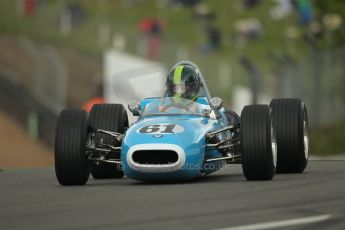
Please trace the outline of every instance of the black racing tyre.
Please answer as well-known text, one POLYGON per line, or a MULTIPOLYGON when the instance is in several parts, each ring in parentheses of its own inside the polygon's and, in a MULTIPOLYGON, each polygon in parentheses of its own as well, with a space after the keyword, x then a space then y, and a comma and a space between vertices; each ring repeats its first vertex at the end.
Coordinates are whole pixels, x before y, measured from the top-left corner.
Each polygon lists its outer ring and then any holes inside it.
POLYGON ((88 180, 90 173, 90 168, 89 163, 86 157, 86 146, 85 146, 88 135, 88 120, 86 111, 80 110, 71 110, 62 111, 58 119, 55 136, 55 170, 57 179, 61 185, 84 185, 88 180))
MULTIPOLYGON (((127 113, 123 105, 119 104, 97 104, 92 107, 89 115, 91 127, 94 131, 100 129, 119 133, 123 133, 128 126, 128 118, 127 113)), ((122 178, 124 174, 121 169, 120 165, 116 165, 109 163, 102 163, 98 164, 91 164, 91 172, 92 176, 96 179, 101 179, 122 178)), ((104 143, 112 145, 120 145, 120 143, 116 143, 115 139, 109 135, 103 134, 98 134, 94 137, 98 139, 98 140, 103 139, 104 143)), ((111 157, 117 158, 121 157, 120 155, 115 155, 111 157)))
POLYGON ((302 173, 305 169, 308 163, 309 153, 308 119, 306 106, 301 99, 285 98, 287 99, 273 99, 270 104, 274 121, 274 126, 276 134, 278 150, 277 155, 277 173, 302 173))
POLYGON ((247 180, 271 180, 274 176, 276 164, 277 149, 272 117, 270 113, 270 109, 268 105, 249 105, 244 107, 241 114, 240 137, 240 142, 242 158, 242 167, 244 175, 247 180))

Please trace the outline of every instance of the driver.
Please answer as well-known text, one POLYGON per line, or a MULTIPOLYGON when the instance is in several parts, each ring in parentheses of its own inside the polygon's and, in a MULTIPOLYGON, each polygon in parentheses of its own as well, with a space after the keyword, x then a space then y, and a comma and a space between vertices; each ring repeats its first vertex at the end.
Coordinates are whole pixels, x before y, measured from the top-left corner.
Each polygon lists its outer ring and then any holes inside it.
MULTIPOLYGON (((193 103, 190 103, 196 101, 198 97, 201 85, 200 77, 198 73, 193 66, 186 64, 181 64, 172 69, 169 73, 167 78, 166 85, 167 88, 165 97, 171 98, 168 104, 180 105, 180 106, 187 107, 193 103)), ((170 107, 166 102, 164 103, 162 102, 159 109, 161 112, 165 110, 170 107)), ((194 110, 197 108, 189 108, 189 110, 194 110)))
POLYGON ((200 90, 201 82, 200 77, 198 73, 193 66, 186 64, 181 64, 176 67, 169 72, 166 84, 167 89, 166 96, 168 97, 172 97, 178 102, 182 98, 195 101, 197 98, 200 90))

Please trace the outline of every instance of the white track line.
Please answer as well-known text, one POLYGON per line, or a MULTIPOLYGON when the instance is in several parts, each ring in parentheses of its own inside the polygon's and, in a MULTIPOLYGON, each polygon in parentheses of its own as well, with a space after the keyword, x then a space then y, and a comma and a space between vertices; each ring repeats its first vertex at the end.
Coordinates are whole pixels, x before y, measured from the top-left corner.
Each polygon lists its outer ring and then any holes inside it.
POLYGON ((232 227, 217 229, 218 230, 251 230, 270 229, 291 226, 314 223, 323 221, 330 218, 332 216, 328 214, 325 215, 321 215, 308 217, 300 218, 285 220, 268 222, 246 225, 232 227))

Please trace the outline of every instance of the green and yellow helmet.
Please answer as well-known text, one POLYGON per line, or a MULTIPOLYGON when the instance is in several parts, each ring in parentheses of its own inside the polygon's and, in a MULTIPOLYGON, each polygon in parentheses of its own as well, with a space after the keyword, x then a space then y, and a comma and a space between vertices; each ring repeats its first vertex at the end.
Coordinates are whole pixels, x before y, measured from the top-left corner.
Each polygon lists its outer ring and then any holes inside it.
POLYGON ((200 77, 198 71, 191 65, 186 64, 182 64, 177 66, 170 71, 168 75, 167 81, 166 83, 167 91, 166 95, 169 97, 182 98, 190 100, 196 100, 200 91, 201 83, 200 77))

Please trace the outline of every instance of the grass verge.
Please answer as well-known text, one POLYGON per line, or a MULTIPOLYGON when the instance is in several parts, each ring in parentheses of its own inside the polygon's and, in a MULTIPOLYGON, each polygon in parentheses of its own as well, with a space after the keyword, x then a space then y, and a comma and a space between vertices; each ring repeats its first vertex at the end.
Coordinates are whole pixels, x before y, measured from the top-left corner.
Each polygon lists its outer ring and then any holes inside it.
POLYGON ((317 155, 325 155, 338 154, 345 153, 345 120, 343 121, 330 127, 315 130, 311 130, 310 133, 310 153, 317 155))

